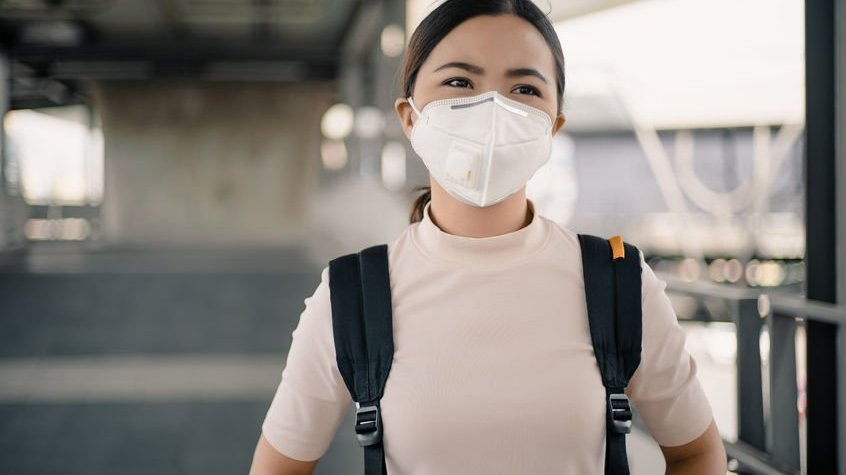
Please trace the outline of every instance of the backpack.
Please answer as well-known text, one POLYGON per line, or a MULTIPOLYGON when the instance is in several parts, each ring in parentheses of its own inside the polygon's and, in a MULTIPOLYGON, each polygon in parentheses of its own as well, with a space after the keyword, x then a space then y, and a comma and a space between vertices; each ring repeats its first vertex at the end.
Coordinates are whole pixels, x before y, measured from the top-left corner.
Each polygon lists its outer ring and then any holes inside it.
MULTIPOLYGON (((356 406, 355 431, 358 442, 364 449, 365 475, 386 475, 380 402, 391 366, 394 351, 392 317, 392 305, 388 263, 387 244, 381 244, 333 259, 329 264, 329 279, 334 341, 338 368, 356 406)), ((641 269, 638 249, 617 236, 608 239, 579 233, 590 332, 595 355, 606 392, 606 441, 605 474, 629 475, 625 441, 625 435, 631 432, 632 414, 628 398, 624 391, 640 362, 642 332, 641 269)))

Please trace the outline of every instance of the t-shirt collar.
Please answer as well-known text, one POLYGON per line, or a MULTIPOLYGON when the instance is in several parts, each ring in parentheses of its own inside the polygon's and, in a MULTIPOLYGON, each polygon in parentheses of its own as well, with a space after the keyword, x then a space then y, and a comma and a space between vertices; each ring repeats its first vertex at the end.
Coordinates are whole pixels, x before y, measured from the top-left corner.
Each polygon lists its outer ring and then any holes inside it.
POLYGON ((454 264, 473 266, 504 265, 518 261, 539 249, 547 240, 548 228, 542 218, 536 214, 534 204, 531 200, 526 199, 531 215, 531 222, 518 230, 495 236, 477 238, 454 235, 443 231, 433 221, 430 215, 431 201, 426 204, 423 211, 423 217, 414 231, 412 236, 415 243, 427 256, 433 259, 454 264))

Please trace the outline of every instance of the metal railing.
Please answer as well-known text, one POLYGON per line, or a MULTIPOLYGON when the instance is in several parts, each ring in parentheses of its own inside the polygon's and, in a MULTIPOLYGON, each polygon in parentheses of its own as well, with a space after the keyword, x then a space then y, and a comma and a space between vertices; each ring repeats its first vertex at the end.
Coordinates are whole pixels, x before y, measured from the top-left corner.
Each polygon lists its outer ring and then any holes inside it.
MULTIPOLYGON (((691 318, 680 318, 681 321, 717 321, 734 323, 736 327, 737 349, 737 402, 738 432, 736 441, 724 441, 731 469, 741 474, 801 474, 796 351, 796 328, 800 321, 830 323, 837 332, 846 331, 846 306, 823 303, 769 292, 765 289, 742 288, 706 282, 690 282, 663 272, 655 272, 667 284, 666 293, 691 297, 701 304, 719 302, 724 311, 716 315, 697 311, 691 318), (770 335, 766 389, 763 382, 760 337, 764 327, 770 335)), ((829 397, 815 398, 808 392, 807 405, 817 404, 832 405, 821 409, 829 414, 836 414, 836 399, 829 397)), ((830 387, 832 392, 845 381, 814 382, 830 387)), ((839 437, 846 437, 846 427, 839 427, 839 437)), ((840 369, 836 376, 843 379, 846 368, 840 369)), ((840 338, 838 352, 846 352, 840 338)), ((836 462, 837 453, 831 455, 836 462)))

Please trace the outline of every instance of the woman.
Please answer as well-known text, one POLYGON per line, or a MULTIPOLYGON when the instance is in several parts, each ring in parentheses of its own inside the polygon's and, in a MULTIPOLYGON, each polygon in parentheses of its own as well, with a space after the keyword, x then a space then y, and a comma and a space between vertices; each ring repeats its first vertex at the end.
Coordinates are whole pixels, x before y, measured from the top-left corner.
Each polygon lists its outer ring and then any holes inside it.
MULTIPOLYGON (((430 189, 413 204, 411 223, 389 246, 395 354, 381 403, 387 471, 392 474, 594 474, 603 472, 605 425, 604 392, 590 339, 577 234, 537 214, 525 194, 525 183, 548 158, 552 137, 566 122, 561 110, 565 82, 561 46, 547 17, 529 0, 448 0, 426 17, 411 37, 403 72, 404 92, 394 106, 407 136, 431 173, 430 189)), ((643 349, 641 362, 625 391, 664 453, 669 473, 726 474, 725 452, 707 400, 698 381, 696 363, 685 349, 685 339, 664 289, 642 256, 643 349)), ((335 361, 327 267, 314 294, 306 299, 280 384, 264 422, 251 473, 310 473, 328 447, 352 403, 335 361)))

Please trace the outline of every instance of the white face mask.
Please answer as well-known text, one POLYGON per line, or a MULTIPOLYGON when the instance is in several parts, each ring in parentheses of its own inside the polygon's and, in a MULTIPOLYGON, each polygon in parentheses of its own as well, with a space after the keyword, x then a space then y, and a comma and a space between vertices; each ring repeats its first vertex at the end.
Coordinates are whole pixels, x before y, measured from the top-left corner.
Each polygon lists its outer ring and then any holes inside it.
POLYGON ((546 112, 505 97, 496 91, 490 91, 476 96, 441 100, 430 102, 420 112, 409 96, 408 101, 418 116, 412 128, 411 144, 437 182, 453 197, 469 205, 484 207, 498 203, 521 188, 550 157, 552 140, 552 121, 546 112))

